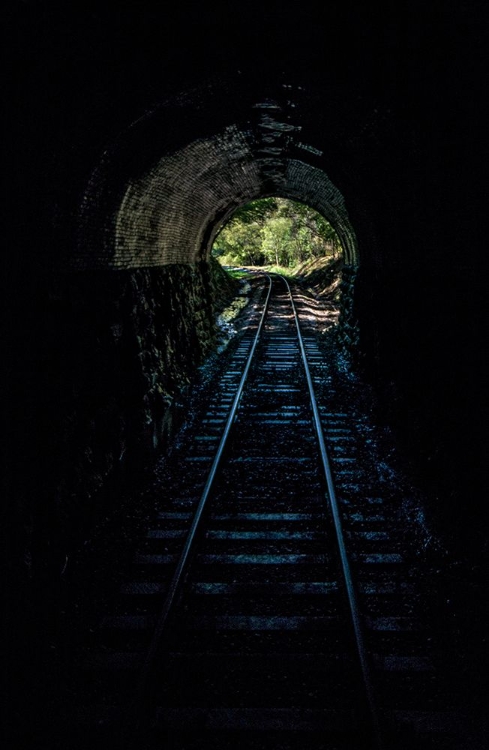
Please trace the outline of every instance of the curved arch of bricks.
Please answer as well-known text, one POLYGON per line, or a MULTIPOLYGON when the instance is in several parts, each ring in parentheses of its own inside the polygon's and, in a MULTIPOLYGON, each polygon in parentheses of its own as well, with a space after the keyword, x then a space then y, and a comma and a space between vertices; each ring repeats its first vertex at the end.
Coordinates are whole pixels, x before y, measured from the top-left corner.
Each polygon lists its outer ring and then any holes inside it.
POLYGON ((106 153, 87 187, 80 214, 80 253, 73 258, 73 266, 121 269, 162 266, 175 263, 195 263, 208 257, 216 234, 237 207, 257 198, 274 195, 300 201, 317 210, 335 227, 344 248, 346 265, 358 265, 357 239, 349 217, 343 196, 323 168, 323 152, 314 144, 305 141, 305 135, 291 99, 268 98, 247 101, 231 122, 215 125, 215 132, 210 132, 208 118, 202 126, 202 112, 206 108, 195 93, 181 102, 173 102, 147 115, 139 132, 136 124, 106 153), (199 125, 206 135, 199 135, 199 125))

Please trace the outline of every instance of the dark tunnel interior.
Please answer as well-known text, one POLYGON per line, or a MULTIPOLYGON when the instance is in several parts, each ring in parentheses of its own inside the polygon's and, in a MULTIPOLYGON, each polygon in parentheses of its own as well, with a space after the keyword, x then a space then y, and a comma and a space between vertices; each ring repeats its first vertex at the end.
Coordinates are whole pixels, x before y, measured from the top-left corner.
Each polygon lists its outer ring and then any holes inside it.
POLYGON ((374 389, 379 420, 389 425, 433 500, 428 514, 449 549, 468 557, 481 575, 487 576, 487 258, 484 222, 487 212, 487 7, 483 2, 307 3, 152 4, 64 3, 29 0, 4 6, 5 145, 3 302, 5 330, 6 422, 3 433, 7 626, 12 635, 40 592, 49 592, 73 550, 88 537, 97 518, 110 510, 112 487, 141 470, 171 439, 177 403, 205 357, 212 351, 215 306, 227 282, 210 255, 215 236, 237 208, 259 197, 276 196, 302 201, 319 212, 334 226, 344 249, 342 321, 352 331, 349 352, 374 389))

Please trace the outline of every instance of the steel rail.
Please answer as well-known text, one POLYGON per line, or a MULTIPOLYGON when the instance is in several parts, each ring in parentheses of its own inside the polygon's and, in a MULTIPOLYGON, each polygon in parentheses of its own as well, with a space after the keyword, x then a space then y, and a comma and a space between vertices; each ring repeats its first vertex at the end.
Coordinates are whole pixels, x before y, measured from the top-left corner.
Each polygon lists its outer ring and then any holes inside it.
POLYGON ((288 280, 280 276, 285 283, 288 291, 294 315, 300 349, 302 357, 313 412, 314 422, 318 439, 320 453, 325 475, 330 506, 332 514, 343 575, 349 606, 357 652, 361 670, 370 718, 372 723, 372 733, 377 750, 385 749, 376 697, 371 674, 371 669, 365 641, 362 621, 346 547, 340 511, 336 495, 330 462, 326 446, 312 378, 310 372, 300 327, 299 319, 288 280))
POLYGON ((259 339, 268 308, 272 289, 272 280, 270 276, 265 275, 269 282, 269 286, 267 295, 256 334, 241 377, 239 385, 230 410, 223 433, 190 527, 163 605, 139 677, 132 706, 125 723, 126 727, 131 718, 136 722, 145 694, 146 687, 163 634, 177 596, 184 582, 193 546, 202 517, 205 506, 211 490, 236 413, 259 339))

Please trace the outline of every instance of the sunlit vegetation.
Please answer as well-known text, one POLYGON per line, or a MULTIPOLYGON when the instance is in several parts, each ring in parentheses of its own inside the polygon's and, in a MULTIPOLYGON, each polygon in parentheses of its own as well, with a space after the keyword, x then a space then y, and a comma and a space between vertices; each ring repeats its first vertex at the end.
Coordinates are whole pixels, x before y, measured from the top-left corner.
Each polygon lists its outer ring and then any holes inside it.
POLYGON ((249 272, 244 269, 236 268, 232 268, 232 267, 227 270, 229 276, 234 277, 232 278, 240 279, 249 275, 249 272))
POLYGON ((253 201, 238 209, 216 237, 212 253, 223 265, 240 266, 273 266, 281 268, 294 268, 299 264, 323 257, 334 259, 339 258, 342 252, 340 241, 333 227, 323 216, 304 204, 286 199, 273 197, 253 201))

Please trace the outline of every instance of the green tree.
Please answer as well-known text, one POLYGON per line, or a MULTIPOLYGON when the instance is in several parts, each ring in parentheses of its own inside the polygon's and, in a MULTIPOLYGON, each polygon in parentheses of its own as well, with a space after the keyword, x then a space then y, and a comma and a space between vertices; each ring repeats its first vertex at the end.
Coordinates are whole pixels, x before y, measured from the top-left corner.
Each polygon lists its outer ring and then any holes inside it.
POLYGON ((213 249, 213 254, 226 264, 253 265, 271 264, 281 266, 294 266, 302 262, 325 256, 337 256, 342 250, 339 239, 333 227, 323 216, 304 204, 286 199, 273 197, 253 201, 237 209, 229 221, 220 232, 216 238, 213 249))
POLYGON ((263 265, 263 257, 261 236, 262 226, 256 222, 244 223, 236 219, 233 223, 228 223, 219 234, 215 241, 213 251, 214 255, 226 263, 242 265, 263 265))
POLYGON ((292 219, 277 215, 268 219, 265 224, 262 231, 262 247, 263 253, 268 262, 280 266, 288 266, 292 264, 290 262, 293 257, 293 237, 292 233, 293 225, 292 219))

